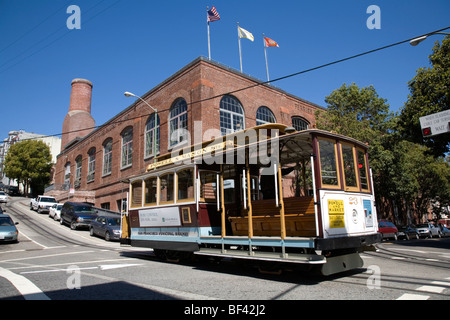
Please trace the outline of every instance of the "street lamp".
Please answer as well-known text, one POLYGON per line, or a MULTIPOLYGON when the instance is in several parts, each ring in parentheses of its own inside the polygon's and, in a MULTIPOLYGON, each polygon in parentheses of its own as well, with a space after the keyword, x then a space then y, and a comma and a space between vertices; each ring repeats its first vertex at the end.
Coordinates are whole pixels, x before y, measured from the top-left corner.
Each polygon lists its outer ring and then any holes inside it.
POLYGON ((157 124, 158 126, 157 119, 158 119, 157 114, 157 109, 153 107, 149 104, 143 99, 141 97, 134 94, 130 92, 124 92, 124 95, 127 97, 135 97, 139 99, 143 102, 155 112, 155 126, 153 136, 154 136, 153 143, 153 150, 154 162, 156 163, 157 143, 157 124))
POLYGON ((450 33, 446 33, 436 32, 437 33, 433 33, 416 38, 410 40, 410 45, 415 46, 419 45, 418 44, 426 39, 427 39, 428 36, 433 35, 438 35, 436 34, 443 35, 450 35, 450 33))

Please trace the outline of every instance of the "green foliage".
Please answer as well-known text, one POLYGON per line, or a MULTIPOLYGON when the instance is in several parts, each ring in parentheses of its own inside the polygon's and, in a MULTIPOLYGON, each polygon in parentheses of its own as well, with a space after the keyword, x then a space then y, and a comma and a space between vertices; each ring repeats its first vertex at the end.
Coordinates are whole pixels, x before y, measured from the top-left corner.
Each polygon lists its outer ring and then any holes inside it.
POLYGON ((401 111, 399 119, 400 131, 403 138, 413 142, 423 144, 429 147, 432 154, 436 157, 441 156, 450 151, 450 133, 443 134, 424 139, 422 136, 419 119, 420 117, 450 109, 450 36, 447 36, 440 45, 437 41, 433 47, 433 52, 429 57, 432 68, 421 68, 417 70, 416 75, 408 84, 410 90, 410 94, 407 101, 401 111))
POLYGON ((44 185, 49 182, 51 166, 52 166, 50 149, 44 142, 37 140, 26 140, 12 145, 9 149, 5 160, 4 171, 7 176, 12 179, 16 179, 27 187, 27 186, 31 185, 39 189, 43 189, 44 185))
POLYGON ((331 93, 325 100, 328 108, 328 112, 320 112, 316 114, 318 128, 336 132, 359 140, 368 143, 370 161, 374 176, 375 194, 377 199, 379 214, 388 215, 387 211, 383 212, 382 203, 390 202, 398 208, 400 215, 397 219, 403 223, 411 219, 407 216, 414 208, 421 218, 431 207, 436 213, 440 214, 440 208, 450 203, 450 164, 442 158, 433 158, 428 147, 403 139, 398 130, 399 117, 389 111, 389 106, 384 99, 380 98, 373 87, 361 88, 353 83, 347 87, 346 83, 331 93))

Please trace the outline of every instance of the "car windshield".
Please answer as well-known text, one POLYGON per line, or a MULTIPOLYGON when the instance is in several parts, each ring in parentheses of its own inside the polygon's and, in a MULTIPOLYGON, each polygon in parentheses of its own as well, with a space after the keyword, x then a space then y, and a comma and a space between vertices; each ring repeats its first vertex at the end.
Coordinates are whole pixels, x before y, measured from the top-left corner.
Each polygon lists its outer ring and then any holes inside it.
POLYGON ((10 217, 0 217, 0 226, 12 226, 14 225, 13 222, 10 217))
POLYGON ((57 201, 53 198, 49 198, 43 197, 41 199, 42 202, 55 202, 57 201))
POLYGON ((87 206, 77 206, 75 209, 76 212, 81 213, 81 212, 83 213, 87 213, 94 214, 95 212, 94 208, 90 206, 86 205, 87 206))
POLYGON ((0 190, 0 195, 6 195, 5 192, 1 191, 0 190))
POLYGON ((120 219, 118 218, 108 218, 107 221, 108 221, 108 225, 113 226, 121 225, 120 224, 120 219))
POLYGON ((61 210, 63 205, 59 205, 55 208, 57 208, 57 210, 61 210))

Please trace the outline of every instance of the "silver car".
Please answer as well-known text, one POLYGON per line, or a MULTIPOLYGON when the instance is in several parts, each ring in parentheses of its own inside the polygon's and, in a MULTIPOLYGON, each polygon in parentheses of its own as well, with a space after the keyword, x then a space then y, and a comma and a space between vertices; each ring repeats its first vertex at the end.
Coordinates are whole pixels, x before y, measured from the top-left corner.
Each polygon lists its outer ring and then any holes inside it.
POLYGON ((8 195, 3 191, 0 191, 0 203, 7 203, 8 199, 8 195))
POLYGON ((16 227, 18 223, 18 222, 14 223, 8 214, 0 214, 0 242, 8 242, 6 241, 16 242, 18 239, 18 231, 16 227))
POLYGON ((56 203, 50 207, 49 212, 49 217, 54 219, 55 221, 59 221, 61 216, 61 211, 63 204, 64 203, 56 203))

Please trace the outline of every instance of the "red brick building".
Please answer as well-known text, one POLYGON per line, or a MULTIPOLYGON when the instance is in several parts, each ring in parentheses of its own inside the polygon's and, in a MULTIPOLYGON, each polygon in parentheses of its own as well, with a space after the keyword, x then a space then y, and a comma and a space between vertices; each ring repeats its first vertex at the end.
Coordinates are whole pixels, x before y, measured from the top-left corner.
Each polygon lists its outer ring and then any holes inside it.
MULTIPOLYGON (((193 129, 201 123, 202 140, 214 138, 203 134, 209 129, 215 129, 223 134, 269 122, 281 123, 299 130, 315 126, 314 112, 321 107, 270 85, 259 85, 260 81, 225 66, 201 57, 195 60, 152 89, 141 97, 157 111, 158 118, 157 139, 158 154, 163 154, 180 147, 194 143, 193 129)), ((129 177, 145 172, 146 166, 153 162, 154 145, 155 115, 154 110, 138 99, 128 107, 97 129, 93 130, 94 121, 90 115, 90 104, 92 84, 88 80, 76 79, 72 83, 72 89, 69 110, 63 125, 62 150, 57 159, 54 190, 50 191, 61 202, 70 200, 90 202, 112 210, 120 210, 121 201, 126 197, 128 186, 124 181, 129 177)))

